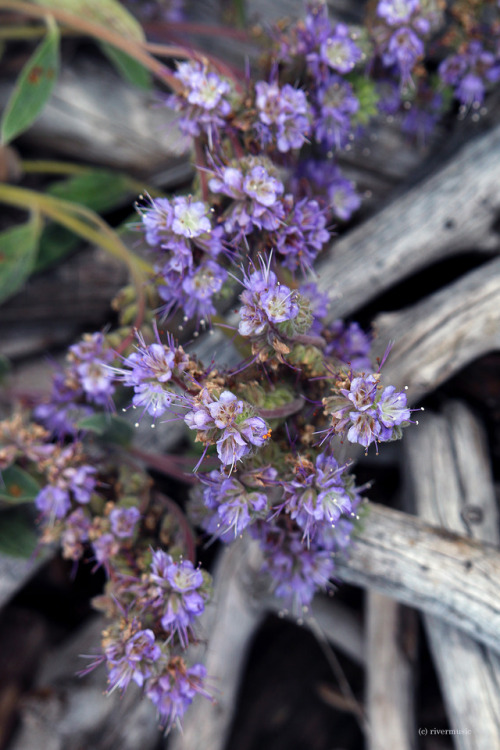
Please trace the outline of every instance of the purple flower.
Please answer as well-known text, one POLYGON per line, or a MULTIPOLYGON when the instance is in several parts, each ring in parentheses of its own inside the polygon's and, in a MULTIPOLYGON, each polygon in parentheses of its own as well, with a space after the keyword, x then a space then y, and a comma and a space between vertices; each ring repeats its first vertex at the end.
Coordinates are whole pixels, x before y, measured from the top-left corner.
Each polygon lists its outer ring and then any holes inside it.
POLYGON ((394 32, 389 41, 387 48, 382 57, 384 64, 388 66, 392 65, 396 65, 399 71, 402 85, 404 85, 410 80, 412 71, 419 58, 421 58, 424 52, 424 47, 422 42, 416 34, 408 27, 401 27, 394 32))
POLYGON ((84 550, 83 543, 87 542, 89 537, 88 534, 91 526, 91 522, 84 509, 80 507, 71 513, 65 520, 63 532, 61 536, 61 541, 64 559, 78 560, 82 557, 84 550))
POLYGON ((392 435, 394 427, 400 425, 410 419, 410 411, 407 405, 407 398, 405 393, 396 391, 395 386, 388 386, 383 391, 377 404, 377 411, 378 417, 383 426, 381 432, 380 440, 389 440, 392 435))
POLYGON ((194 271, 185 277, 182 283, 182 289, 184 297, 182 306, 186 316, 190 318, 207 319, 217 311, 214 305, 213 298, 221 289, 227 278, 227 272, 217 263, 211 260, 208 260, 203 263, 194 271))
POLYGON ((284 285, 279 284, 276 276, 262 259, 262 270, 254 272, 243 278, 244 290, 240 296, 240 300, 244 303, 239 312, 240 318, 238 329, 239 333, 244 336, 257 336, 265 332, 271 324, 292 320, 298 315, 299 307, 296 301, 296 293, 284 285))
POLYGON ((281 89, 276 83, 268 83, 260 80, 255 86, 256 94, 256 104, 259 120, 256 129, 263 146, 274 141, 279 151, 285 153, 293 149, 301 148, 307 137, 309 130, 309 107, 304 92, 286 83, 281 89))
POLYGON ((140 688, 147 678, 151 676, 154 663, 158 661, 161 656, 161 649, 155 642, 155 637, 153 631, 149 629, 144 629, 136 632, 127 638, 123 633, 120 639, 110 640, 104 650, 109 672, 108 679, 110 692, 117 688, 124 691, 133 680, 140 688))
POLYGON ((282 482, 285 499, 282 507, 299 525, 308 541, 315 538, 321 526, 325 523, 334 527, 341 515, 351 514, 353 510, 351 500, 343 484, 342 475, 346 467, 340 467, 334 458, 325 453, 320 453, 316 459, 315 465, 306 460, 298 459, 294 480, 282 482))
POLYGON ((96 469, 88 465, 83 465, 77 468, 71 467, 66 469, 63 473, 63 477, 68 487, 72 492, 75 499, 78 503, 87 504, 90 500, 91 496, 94 491, 96 483, 95 475, 96 469))
POLYGON ((268 440, 270 433, 264 420, 259 417, 253 416, 253 411, 249 404, 239 399, 231 391, 223 391, 218 399, 214 399, 205 389, 197 400, 193 402, 191 411, 185 415, 184 420, 190 429, 194 429, 201 433, 205 433, 203 440, 209 444, 215 444, 219 458, 224 466, 232 466, 250 452, 252 446, 261 447, 268 440))
POLYGON ((211 510, 215 510, 218 518, 211 525, 217 535, 222 537, 232 530, 234 537, 241 534, 244 529, 258 517, 262 517, 262 513, 268 509, 268 500, 266 494, 259 492, 249 492, 243 484, 234 477, 229 477, 222 472, 213 471, 206 477, 202 477, 202 481, 207 485, 204 490, 203 495, 206 506, 211 510))
POLYGON ((351 84, 336 75, 331 75, 318 92, 318 112, 315 122, 315 133, 316 141, 323 144, 328 149, 335 147, 339 149, 345 146, 352 129, 352 118, 359 108, 359 101, 355 95, 351 84))
POLYGON ((377 6, 377 14, 386 21, 389 25, 394 26, 406 24, 413 13, 419 10, 420 4, 418 0, 380 0, 377 6))
POLYGON ((154 605, 161 618, 161 626, 167 633, 177 634, 183 647, 187 646, 194 619, 204 611, 204 597, 200 591, 205 583, 202 573, 188 560, 176 562, 166 553, 161 550, 156 550, 153 554, 150 578, 155 588, 155 596, 154 605))
POLYGON ((92 541, 92 545, 97 566, 103 565, 107 568, 109 561, 118 554, 120 547, 112 533, 106 533, 92 541))
POLYGON ((340 73, 349 73, 362 58, 362 53, 360 49, 351 38, 348 27, 343 24, 338 24, 334 29, 333 35, 323 42, 320 47, 320 59, 334 70, 340 73))
POLYGON ((130 507, 128 508, 114 508, 110 513, 109 518, 113 534, 120 539, 124 539, 132 537, 134 533, 136 525, 140 517, 140 511, 135 507, 130 507))
POLYGON ((172 204, 173 212, 172 229, 175 234, 189 238, 196 237, 200 235, 211 231, 211 222, 206 214, 207 210, 206 205, 200 201, 193 201, 192 196, 186 197, 175 197, 172 204))
POLYGON ((174 94, 167 97, 166 104, 182 114, 179 125, 183 133, 190 136, 199 136, 203 131, 208 137, 211 144, 216 138, 220 129, 226 126, 228 117, 231 113, 232 109, 229 99, 232 93, 230 83, 222 79, 214 72, 210 72, 205 65, 197 61, 180 62, 175 76, 181 81, 185 88, 181 94, 174 94))
POLYGON ((314 260, 324 245, 330 238, 330 234, 326 228, 326 218, 324 210, 320 208, 318 202, 304 198, 296 204, 288 215, 286 220, 276 233, 276 248, 279 253, 285 256, 284 266, 294 271, 299 268, 305 273, 311 271, 314 260))
POLYGON ((341 392, 353 405, 356 411, 365 411, 373 407, 377 394, 378 378, 372 375, 365 377, 356 377, 351 381, 350 390, 342 389, 341 392))
POLYGON ((366 334, 362 330, 356 322, 352 322, 347 325, 341 320, 336 320, 331 324, 329 342, 324 352, 329 356, 334 356, 342 362, 351 366, 354 371, 370 370, 371 366, 371 362, 369 356, 371 348, 371 338, 366 334))
POLYGON ((188 669, 180 657, 173 657, 169 663, 163 673, 148 680, 145 691, 148 698, 152 701, 158 712, 161 725, 165 727, 167 732, 175 725, 180 725, 180 720, 198 692, 206 697, 208 696, 202 684, 206 676, 206 670, 200 663, 188 669))
POLYGON ((315 593, 326 589, 334 573, 334 561, 331 553, 322 549, 312 540, 308 548, 303 544, 301 531, 286 530, 274 524, 259 522, 251 527, 251 534, 259 540, 264 558, 262 569, 270 578, 273 593, 291 605, 295 613, 300 614, 311 602, 315 593))
POLYGON ((362 412, 351 412, 350 416, 351 426, 347 433, 347 437, 350 442, 358 443, 367 448, 373 442, 375 442, 379 439, 382 428, 380 423, 376 418, 378 413, 373 408, 362 412))
POLYGON ((80 343, 69 347, 68 359, 70 372, 79 383, 87 399, 99 405, 105 406, 110 404, 111 398, 114 391, 113 381, 108 366, 114 357, 113 352, 105 346, 105 340, 103 334, 95 333, 90 335, 86 335, 80 343))
POLYGON ((35 504, 37 508, 47 521, 51 522, 55 519, 59 519, 64 518, 70 509, 71 505, 68 490, 57 486, 50 485, 46 485, 38 494, 35 499, 35 504))

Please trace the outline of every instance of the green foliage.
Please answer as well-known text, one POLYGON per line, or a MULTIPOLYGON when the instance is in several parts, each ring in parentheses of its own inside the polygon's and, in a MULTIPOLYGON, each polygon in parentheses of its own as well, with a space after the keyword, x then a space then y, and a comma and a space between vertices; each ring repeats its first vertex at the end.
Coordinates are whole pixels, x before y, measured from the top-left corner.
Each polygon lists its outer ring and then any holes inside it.
POLYGON ((360 104, 359 109, 355 116, 355 121, 362 125, 367 125, 372 118, 376 116, 378 112, 377 105, 380 98, 374 82, 360 74, 356 74, 348 77, 348 79, 353 86, 354 92, 358 99, 360 104))
POLYGON ((149 90, 152 88, 152 79, 148 70, 136 60, 117 48, 101 42, 101 48, 117 70, 125 80, 139 88, 149 90))
POLYGON ((59 67, 59 31, 54 21, 50 18, 47 34, 23 68, 19 76, 12 94, 3 113, 0 129, 0 136, 2 144, 7 144, 20 134, 27 130, 39 116, 50 96, 58 75, 59 67))
POLYGON ((114 31, 127 38, 139 41, 144 41, 144 34, 140 25, 135 19, 118 0, 32 0, 38 5, 48 8, 66 11, 85 20, 90 20, 94 23, 99 24, 114 31))
POLYGON ((1 472, 0 487, 0 504, 6 503, 15 505, 33 501, 39 492, 40 487, 37 481, 28 473, 16 465, 12 465, 1 472))
POLYGON ((33 519, 31 508, 19 507, 2 511, 0 523, 0 553, 14 557, 28 558, 35 552, 38 542, 38 538, 33 519))
POLYGON ((0 302, 15 294, 22 286, 31 273, 34 267, 42 225, 41 219, 38 213, 34 213, 30 221, 25 224, 11 228, 0 233, 0 302))
POLYGON ((131 443, 134 432, 133 428, 128 422, 121 418, 116 416, 103 413, 99 413, 83 419, 77 423, 77 427, 82 430, 96 434, 103 442, 126 446, 131 443))
MULTIPOLYGON (((137 188, 134 182, 125 175, 104 169, 96 169, 86 173, 55 182, 50 186, 47 192, 53 196, 69 200, 101 213, 111 210, 124 204, 137 194, 137 188)), ((82 239, 70 231, 59 225, 50 223, 45 228, 40 239, 39 251, 35 266, 35 271, 43 270, 64 257, 78 247, 82 239)))

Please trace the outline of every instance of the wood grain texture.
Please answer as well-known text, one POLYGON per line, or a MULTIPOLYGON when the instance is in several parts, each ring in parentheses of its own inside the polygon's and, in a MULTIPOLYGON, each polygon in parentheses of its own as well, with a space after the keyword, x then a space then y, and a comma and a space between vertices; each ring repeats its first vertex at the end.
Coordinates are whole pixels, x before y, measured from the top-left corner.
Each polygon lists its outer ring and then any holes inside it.
POLYGON ((367 594, 367 623, 366 632, 367 642, 366 707, 368 720, 367 743, 368 750, 386 750, 391 747, 400 750, 415 750, 417 737, 415 723, 414 688, 414 673, 417 632, 414 612, 383 595, 370 590, 367 594))
POLYGON ((500 555, 495 548, 430 525, 410 515, 373 503, 367 503, 366 512, 361 521, 360 529, 353 542, 348 560, 337 562, 338 575, 344 582, 375 590, 399 601, 445 620, 494 650, 500 653, 500 602, 498 596, 498 582, 500 574, 500 555))
POLYGON ((500 246, 499 236, 494 227, 500 206, 500 127, 497 127, 464 146, 446 166, 397 198, 388 206, 333 244, 327 256, 318 266, 319 288, 330 295, 332 302, 329 314, 330 319, 348 315, 396 283, 429 264, 458 253, 471 250, 498 250, 500 246))
POLYGON ((402 386, 407 384, 409 397, 413 401, 433 390, 476 358, 500 347, 500 259, 496 258, 413 306, 393 313, 378 315, 373 324, 376 334, 375 351, 380 357, 390 341, 395 342, 383 371, 384 380, 402 386))
MULTIPOLYGON (((498 511, 484 433, 478 421, 466 406, 457 402, 448 403, 442 414, 426 414, 419 430, 413 431, 405 442, 406 463, 409 483, 413 490, 419 515, 426 520, 455 532, 465 532, 473 539, 498 546, 500 541, 498 511)), ((466 733, 454 735, 454 746, 460 750, 489 750, 500 745, 500 655, 434 616, 424 615, 424 621, 435 665, 437 670, 448 715, 450 728, 470 730, 470 734, 466 733)))

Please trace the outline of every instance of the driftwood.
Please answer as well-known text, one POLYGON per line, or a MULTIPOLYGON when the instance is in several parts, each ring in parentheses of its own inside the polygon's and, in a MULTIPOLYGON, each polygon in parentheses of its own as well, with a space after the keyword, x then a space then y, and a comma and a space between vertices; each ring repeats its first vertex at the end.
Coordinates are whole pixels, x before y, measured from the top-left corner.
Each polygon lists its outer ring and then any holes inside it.
MULTIPOLYGON (((405 442, 409 480, 420 516, 426 520, 455 532, 464 533, 477 540, 498 546, 500 540, 498 511, 482 427, 466 407, 458 402, 446 405, 443 415, 427 414, 419 430, 415 430, 405 442)), ((458 750, 489 750, 500 745, 500 656, 436 617, 425 614, 424 620, 435 664, 438 671, 451 729, 467 730, 452 737, 458 750)))
POLYGON ((375 590, 408 605, 437 616, 467 633, 496 652, 500 652, 500 605, 498 599, 498 582, 500 574, 500 555, 495 548, 429 525, 407 514, 372 503, 367 503, 366 512, 361 521, 359 533, 355 536, 348 559, 337 563, 338 575, 344 582, 375 590))
POLYGON ((328 257, 318 266, 319 288, 332 296, 330 318, 343 317, 365 304, 389 287, 429 264, 461 252, 473 250, 498 250, 500 246, 499 237, 494 225, 500 208, 500 198, 497 188, 500 177, 500 126, 469 143, 442 169, 395 200, 387 207, 333 244, 328 257))
POLYGON ((383 371, 384 381, 407 386, 410 399, 414 401, 434 389, 476 358, 500 347, 500 258, 489 262, 457 281, 413 306, 397 312, 379 315, 374 322, 376 351, 381 356, 390 340, 395 342, 383 371))
POLYGON ((416 745, 416 732, 414 716, 414 671, 416 652, 417 634, 416 621, 414 612, 381 594, 370 591, 367 595, 367 675, 366 702, 368 723, 367 746, 370 750, 385 750, 389 748, 398 748, 398 750, 412 750, 416 745))

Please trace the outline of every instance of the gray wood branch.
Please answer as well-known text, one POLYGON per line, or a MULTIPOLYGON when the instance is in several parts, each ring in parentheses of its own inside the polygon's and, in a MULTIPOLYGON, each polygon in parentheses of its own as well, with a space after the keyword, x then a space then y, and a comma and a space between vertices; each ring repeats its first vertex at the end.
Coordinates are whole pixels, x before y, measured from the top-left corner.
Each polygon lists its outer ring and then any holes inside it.
MULTIPOLYGON (((463 404, 455 402, 447 405, 442 415, 427 413, 419 429, 413 431, 405 442, 406 462, 409 481, 412 486, 419 515, 429 522, 459 533, 465 531, 474 539, 498 546, 500 540, 499 529, 499 517, 484 434, 478 421, 463 404)), ((459 750, 489 750, 494 747, 500 747, 500 655, 434 616, 425 614, 424 621, 430 645, 440 680, 451 729, 463 729, 472 732, 454 735, 455 747, 459 750)))
POLYGON ((500 125, 469 143, 443 168, 399 197, 373 217, 332 245, 327 258, 318 266, 319 286, 322 291, 329 293, 332 299, 330 318, 342 317, 351 313, 396 283, 429 264, 458 253, 470 250, 498 250, 500 246, 499 236, 494 227, 500 208, 500 125))
POLYGON ((377 338, 374 349, 381 356, 390 340, 395 342, 383 371, 384 380, 401 386, 407 385, 410 398, 414 401, 434 389, 476 358, 490 351, 500 348, 500 259, 494 259, 411 307, 392 313, 381 314, 374 320, 374 327, 377 338))
POLYGON ((416 653, 416 625, 414 612, 382 594, 371 591, 367 595, 367 639, 366 706, 368 719, 367 746, 370 750, 386 750, 391 747, 400 750, 411 750, 415 749, 416 735, 414 708, 414 676, 413 671, 416 653))
POLYGON ((367 503, 366 513, 362 518, 359 531, 353 542, 348 560, 338 560, 337 567, 339 576, 344 582, 375 590, 408 605, 437 616, 467 633, 496 652, 500 652, 500 602, 498 596, 498 582, 500 575, 500 555, 494 547, 433 527, 414 517, 373 503, 367 503))

